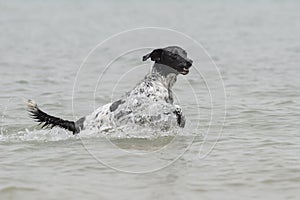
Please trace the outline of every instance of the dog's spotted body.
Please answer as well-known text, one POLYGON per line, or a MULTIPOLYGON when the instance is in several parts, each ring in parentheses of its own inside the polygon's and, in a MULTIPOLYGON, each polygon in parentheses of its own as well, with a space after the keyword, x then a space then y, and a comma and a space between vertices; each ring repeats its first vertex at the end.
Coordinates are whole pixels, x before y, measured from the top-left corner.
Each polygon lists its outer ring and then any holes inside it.
POLYGON ((180 74, 186 75, 192 65, 192 60, 188 59, 186 53, 182 48, 175 46, 172 46, 161 49, 156 49, 143 57, 143 62, 149 58, 155 62, 151 72, 138 84, 129 92, 118 100, 100 107, 92 113, 82 118, 75 122, 64 120, 51 116, 40 110, 34 102, 30 100, 28 102, 29 111, 34 119, 43 124, 43 127, 51 126, 50 127, 58 126, 71 131, 75 134, 85 129, 98 130, 102 132, 130 125, 137 128, 145 127, 149 127, 165 131, 175 126, 184 127, 185 125, 185 118, 180 107, 173 104, 173 99, 172 88, 176 81, 177 75, 180 74))
MULTIPOLYGON (((87 129, 94 129, 96 128, 102 131, 113 129, 120 126, 132 124, 144 127, 158 128, 162 130, 168 130, 173 124, 176 125, 177 121, 177 115, 182 115, 180 107, 173 104, 172 91, 167 89, 165 84, 169 84, 168 81, 175 81, 176 77, 175 75, 171 75, 166 78, 161 77, 158 73, 152 72, 143 79, 135 88, 118 100, 97 109, 90 115, 85 117, 82 128, 87 129), (155 113, 150 111, 155 110, 155 113)), ((180 123, 177 124, 181 127, 184 127, 184 123, 185 121, 183 116, 181 116, 180 123)))

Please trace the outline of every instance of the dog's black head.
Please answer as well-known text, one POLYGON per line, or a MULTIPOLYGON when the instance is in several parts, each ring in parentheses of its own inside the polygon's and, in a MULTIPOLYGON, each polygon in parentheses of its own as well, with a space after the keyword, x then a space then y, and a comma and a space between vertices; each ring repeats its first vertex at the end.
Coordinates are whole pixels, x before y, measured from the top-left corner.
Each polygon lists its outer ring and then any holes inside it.
POLYGON ((193 61, 187 57, 187 55, 186 51, 181 48, 177 46, 169 46, 169 47, 158 49, 153 50, 152 52, 144 56, 143 57, 143 61, 147 60, 149 58, 156 63, 168 66, 172 68, 177 73, 183 74, 184 75, 188 74, 189 70, 189 69, 192 65, 193 61))

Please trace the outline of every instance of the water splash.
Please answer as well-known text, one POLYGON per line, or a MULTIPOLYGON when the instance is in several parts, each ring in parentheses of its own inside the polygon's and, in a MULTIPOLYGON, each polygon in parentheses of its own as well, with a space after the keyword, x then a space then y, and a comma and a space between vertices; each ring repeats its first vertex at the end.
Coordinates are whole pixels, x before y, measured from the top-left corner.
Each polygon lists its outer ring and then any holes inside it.
POLYGON ((69 132, 59 128, 47 129, 28 129, 28 128, 21 130, 8 130, 3 127, 0 136, 0 142, 18 142, 29 141, 47 142, 54 141, 75 140, 95 138, 106 138, 111 140, 120 139, 139 139, 154 140, 160 138, 166 137, 185 136, 189 136, 193 135, 190 125, 192 123, 187 123, 188 125, 185 129, 174 127, 170 130, 166 131, 160 131, 156 129, 150 128, 137 128, 123 126, 108 131, 100 132, 99 133, 97 129, 93 130, 83 130, 78 135, 74 135, 69 132))

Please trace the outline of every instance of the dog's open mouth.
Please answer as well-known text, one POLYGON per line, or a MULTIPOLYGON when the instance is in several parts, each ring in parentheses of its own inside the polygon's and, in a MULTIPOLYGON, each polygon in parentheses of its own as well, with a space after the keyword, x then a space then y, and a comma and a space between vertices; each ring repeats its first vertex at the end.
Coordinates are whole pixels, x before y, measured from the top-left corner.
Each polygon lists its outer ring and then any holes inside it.
POLYGON ((189 73, 189 69, 184 67, 181 72, 181 74, 185 75, 189 73))

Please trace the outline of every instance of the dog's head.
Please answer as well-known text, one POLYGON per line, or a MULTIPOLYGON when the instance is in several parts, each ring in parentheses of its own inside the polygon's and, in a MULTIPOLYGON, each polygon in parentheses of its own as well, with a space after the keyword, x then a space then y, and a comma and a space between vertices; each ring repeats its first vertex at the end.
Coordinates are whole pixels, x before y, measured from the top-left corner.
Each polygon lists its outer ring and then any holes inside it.
POLYGON ((186 51, 181 48, 177 46, 169 46, 169 47, 158 49, 153 50, 152 52, 144 56, 143 57, 143 61, 145 61, 149 58, 156 63, 161 64, 168 66, 173 69, 177 73, 179 73, 185 75, 189 73, 189 69, 192 65, 193 61, 187 57, 187 55, 186 51))

